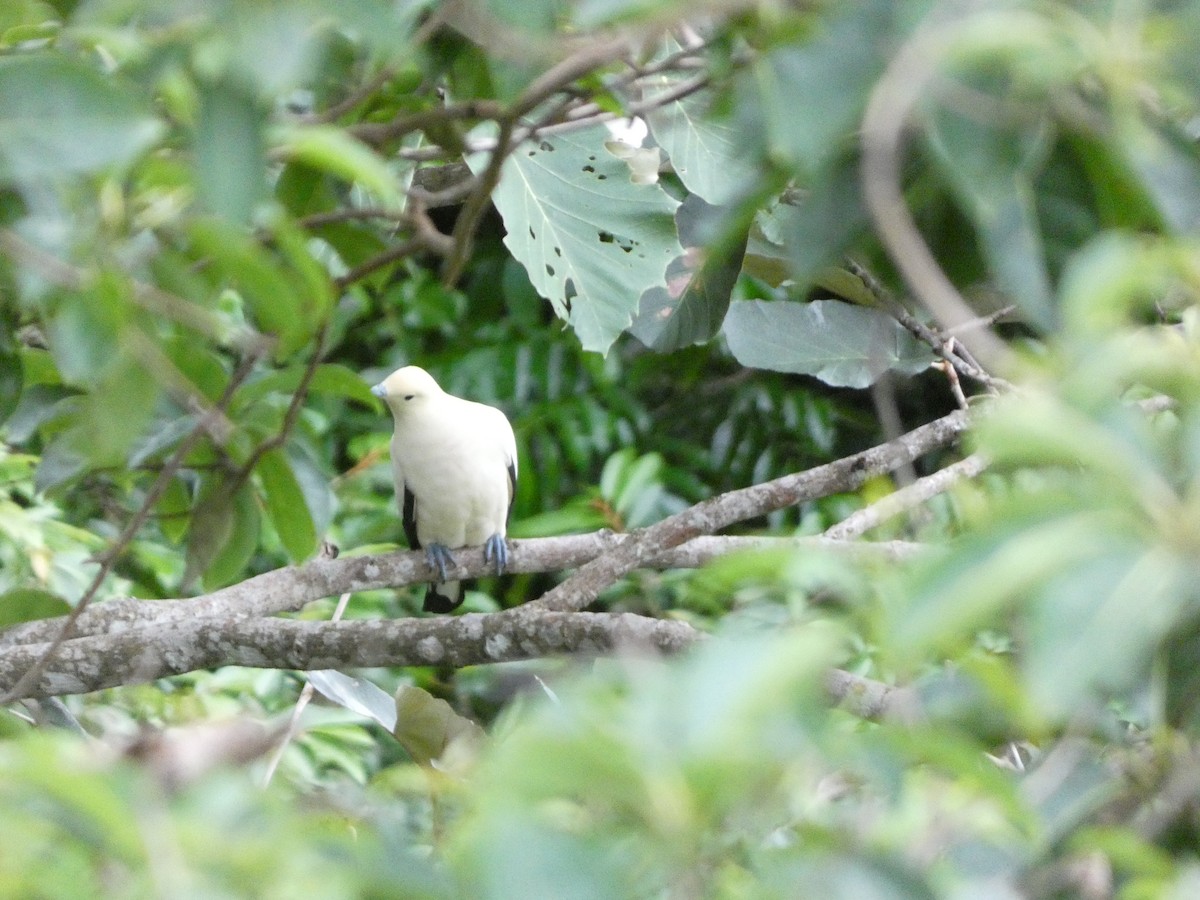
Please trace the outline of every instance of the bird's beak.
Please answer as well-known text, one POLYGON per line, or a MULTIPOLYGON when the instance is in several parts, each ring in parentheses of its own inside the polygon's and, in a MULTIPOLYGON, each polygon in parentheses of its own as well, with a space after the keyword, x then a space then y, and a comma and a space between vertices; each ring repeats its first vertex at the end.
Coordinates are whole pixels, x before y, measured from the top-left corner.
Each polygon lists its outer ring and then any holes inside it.
POLYGON ((370 388, 370 392, 375 396, 381 399, 385 399, 387 395, 386 387, 381 383, 375 385, 370 388))

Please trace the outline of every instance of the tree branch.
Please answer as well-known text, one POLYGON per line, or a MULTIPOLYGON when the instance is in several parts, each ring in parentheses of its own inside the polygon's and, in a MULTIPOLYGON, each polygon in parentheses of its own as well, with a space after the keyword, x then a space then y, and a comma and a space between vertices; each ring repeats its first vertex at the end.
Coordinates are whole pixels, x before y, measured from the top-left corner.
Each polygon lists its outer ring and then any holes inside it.
MULTIPOLYGON (((427 581, 431 575, 423 552, 401 552, 372 556, 342 556, 274 570, 204 596, 184 599, 147 601, 130 598, 114 599, 90 608, 79 616, 74 632, 77 637, 125 630, 145 625, 192 621, 204 618, 245 619, 297 611, 309 603, 324 597, 375 589, 402 587, 427 581)), ((662 553, 645 564, 654 568, 696 568, 719 556, 743 550, 808 549, 895 561, 911 557, 924 549, 919 545, 902 542, 846 542, 815 538, 729 537, 702 537, 662 553)), ((555 571, 577 567, 621 545, 631 536, 603 531, 588 534, 510 541, 508 572, 515 574, 555 571)), ((0 631, 0 653, 6 648, 49 641, 63 624, 63 617, 22 623, 0 631)), ((454 551, 457 565, 447 570, 451 579, 490 576, 495 564, 484 562, 481 549, 454 551)))
POLYGON ((841 460, 761 484, 730 492, 703 502, 637 532, 617 549, 589 563, 553 590, 522 608, 554 609, 566 611, 583 609, 595 599, 603 589, 630 571, 644 565, 663 551, 677 546, 697 536, 714 532, 731 524, 831 494, 855 490, 871 477, 891 471, 955 440, 968 427, 969 417, 960 410, 888 442, 841 460))
POLYGON ((911 509, 944 492, 960 481, 980 474, 987 466, 986 460, 979 454, 972 455, 895 491, 872 504, 856 511, 824 532, 823 537, 840 540, 853 540, 887 520, 911 509))
POLYGON ((46 645, 36 644, 7 650, 0 657, 0 690, 12 691, 12 699, 45 697, 87 692, 225 665, 311 670, 360 667, 446 665, 458 667, 528 659, 562 653, 605 653, 622 646, 641 646, 668 653, 679 652, 703 636, 687 623, 625 614, 567 613, 541 611, 538 615, 482 614, 414 619, 325 622, 261 618, 219 621, 208 619, 148 625, 114 634, 81 638, 66 642, 32 684, 22 676, 46 651, 46 645), (20 682, 20 693, 10 687, 20 682))
POLYGON ((100 559, 100 567, 70 614, 58 622, 58 628, 51 639, 42 649, 42 655, 32 661, 24 668, 11 693, 0 691, 0 705, 19 698, 28 686, 37 683, 42 670, 46 668, 54 654, 72 635, 79 619, 86 613, 96 594, 122 554, 149 516, 151 511, 192 449, 224 413, 241 383, 249 376, 265 348, 246 355, 228 382, 222 395, 212 409, 199 419, 166 462, 144 497, 141 505, 100 559))

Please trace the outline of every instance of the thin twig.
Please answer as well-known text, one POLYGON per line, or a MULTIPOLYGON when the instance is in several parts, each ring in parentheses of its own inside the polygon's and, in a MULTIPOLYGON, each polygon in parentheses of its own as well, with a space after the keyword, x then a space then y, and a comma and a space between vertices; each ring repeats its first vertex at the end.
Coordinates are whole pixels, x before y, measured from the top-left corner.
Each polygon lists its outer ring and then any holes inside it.
POLYGON ((301 121, 307 124, 325 124, 333 122, 350 112, 368 99, 380 89, 395 74, 389 67, 384 67, 371 79, 339 102, 320 112, 301 117, 301 121))
POLYGON ((906 512, 951 488, 960 481, 977 476, 987 467, 987 461, 979 454, 973 454, 931 475, 923 477, 864 508, 858 510, 825 531, 822 537, 838 540, 853 540, 891 518, 906 512))
POLYGON ((491 192, 499 182, 505 160, 512 148, 511 138, 512 130, 511 120, 503 119, 499 122, 499 133, 487 167, 480 177, 479 181, 460 212, 454 229, 452 250, 445 260, 442 271, 442 282, 448 286, 457 283, 469 260, 473 246, 475 232, 491 201, 491 192))
POLYGON ((100 587, 149 515, 151 510, 166 490, 178 469, 203 435, 217 424, 216 417, 224 418, 224 412, 241 383, 249 376, 263 351, 246 354, 231 377, 221 396, 208 414, 200 418, 167 461, 146 494, 141 505, 109 548, 100 558, 100 567, 74 608, 64 621, 60 630, 36 661, 4 696, 0 696, 0 705, 10 702, 39 680, 61 645, 71 638, 75 623, 91 603, 100 587))
MULTIPOLYGON (((229 329, 220 319, 202 307, 153 285, 131 280, 130 299, 144 310, 164 317, 222 343, 238 344, 249 352, 256 341, 247 339, 254 336, 243 335, 241 340, 230 341, 229 329)), ((81 291, 88 288, 91 276, 86 272, 46 252, 27 241, 10 229, 0 227, 0 249, 15 261, 29 268, 51 283, 72 291, 81 291)))
MULTIPOLYGON (((952 344, 939 333, 919 320, 876 279, 874 275, 856 260, 848 257, 843 261, 847 269, 859 279, 875 300, 907 330, 916 338, 926 344, 959 374, 985 385, 992 392, 1012 388, 1009 383, 988 373, 970 356, 967 348, 960 343, 952 344)), ((974 318, 970 324, 974 325, 978 320, 974 318)))
MULTIPOLYGON (((314 692, 314 687, 311 680, 307 680, 290 717, 288 725, 268 763, 263 778, 263 788, 269 785, 287 747, 293 740, 299 728, 299 722, 304 710, 310 702, 314 692)), ((341 620, 352 594, 346 591, 341 596, 335 609, 330 618, 330 622, 337 622, 341 620)))

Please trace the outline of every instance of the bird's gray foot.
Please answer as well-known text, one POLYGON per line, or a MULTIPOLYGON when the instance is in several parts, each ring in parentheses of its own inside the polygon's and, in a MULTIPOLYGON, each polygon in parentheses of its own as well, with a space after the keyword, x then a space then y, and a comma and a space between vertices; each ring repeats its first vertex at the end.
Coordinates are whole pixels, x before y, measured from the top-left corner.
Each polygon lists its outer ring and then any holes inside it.
POLYGON ((439 576, 438 581, 445 582, 447 578, 447 566, 457 565, 447 546, 436 543, 430 543, 426 549, 426 561, 429 566, 437 571, 439 576))
POLYGON ((502 574, 508 563, 508 553, 506 541, 503 535, 497 533, 488 538, 484 545, 483 553, 485 562, 494 562, 496 575, 502 574))

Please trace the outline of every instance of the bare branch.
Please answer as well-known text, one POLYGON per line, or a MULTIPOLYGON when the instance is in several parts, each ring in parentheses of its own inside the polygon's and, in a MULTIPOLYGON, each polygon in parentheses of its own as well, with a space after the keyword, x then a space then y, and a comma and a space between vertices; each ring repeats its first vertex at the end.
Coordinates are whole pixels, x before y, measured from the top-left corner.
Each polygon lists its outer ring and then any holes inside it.
POLYGON ((809 470, 712 498, 640 531, 614 551, 585 565, 574 575, 539 599, 524 607, 572 610, 586 608, 603 589, 628 572, 645 564, 665 550, 679 545, 697 536, 714 532, 733 523, 831 494, 855 489, 872 477, 895 469, 934 449, 950 444, 966 429, 969 421, 967 414, 960 410, 888 442, 858 454, 809 470))
MULTIPOLYGON (((79 636, 129 630, 146 624, 191 621, 207 618, 253 618, 300 610, 309 603, 333 595, 423 583, 431 576, 423 553, 405 551, 375 556, 344 556, 338 559, 317 559, 303 565, 278 569, 200 597, 149 602, 130 598, 110 600, 89 609, 79 616, 74 633, 79 636)), ((695 568, 728 553, 749 550, 803 549, 893 561, 910 558, 924 550, 920 545, 902 542, 845 542, 816 537, 796 538, 705 536, 665 552, 645 564, 654 568, 695 568)), ((508 572, 515 574, 554 571, 577 567, 621 545, 632 536, 603 531, 588 534, 510 541, 508 572)), ((23 623, 0 631, 0 652, 7 647, 49 641, 62 626, 63 617, 23 623)), ((479 549, 454 551, 457 565, 447 571, 454 579, 491 576, 495 565, 485 562, 479 549)))
POLYGON ((947 490, 960 481, 980 474, 987 466, 986 460, 979 454, 973 454, 937 472, 919 479, 872 504, 851 514, 841 522, 827 529, 822 535, 827 538, 841 540, 853 540, 887 520, 908 511, 947 490))
POLYGON ((83 693, 226 664, 304 670, 389 666, 449 665, 457 667, 528 659, 562 653, 604 653, 623 646, 646 647, 671 654, 692 645, 702 635, 685 622, 652 619, 630 614, 561 613, 541 610, 537 615, 515 616, 512 612, 415 619, 320 622, 280 619, 203 620, 152 625, 114 634, 75 639, 64 644, 36 679, 21 677, 48 649, 40 644, 11 649, 0 656, 0 688, 9 691, 13 699, 83 693))

